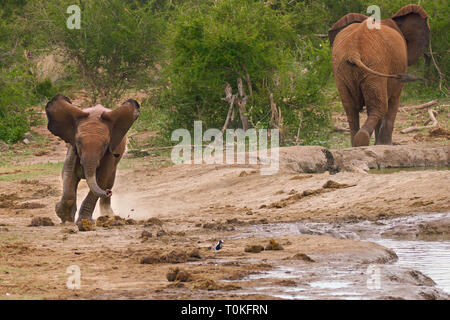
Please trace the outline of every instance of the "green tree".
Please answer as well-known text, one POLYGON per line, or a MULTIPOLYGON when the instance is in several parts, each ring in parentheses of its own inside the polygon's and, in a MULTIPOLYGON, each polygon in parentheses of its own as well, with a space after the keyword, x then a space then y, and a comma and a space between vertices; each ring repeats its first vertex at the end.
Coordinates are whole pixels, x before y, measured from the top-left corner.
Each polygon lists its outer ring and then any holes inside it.
POLYGON ((92 0, 84 1, 56 0, 49 2, 34 1, 30 8, 30 12, 35 12, 35 21, 43 31, 45 35, 45 44, 49 49, 60 48, 64 51, 66 57, 74 63, 82 79, 89 88, 92 95, 92 102, 100 101, 107 104, 119 99, 126 89, 140 87, 149 82, 156 56, 159 50, 158 42, 164 22, 154 5, 154 1, 148 1, 92 0), (66 22, 70 15, 66 11, 69 5, 78 4, 81 10, 81 22, 80 29, 68 29, 66 22))
MULTIPOLYGON (((286 124, 294 123, 297 129, 299 112, 293 112, 318 102, 321 98, 318 93, 325 84, 331 70, 329 63, 325 64, 324 72, 316 70, 317 62, 324 63, 323 58, 329 59, 329 48, 321 43, 315 48, 311 42, 299 40, 288 16, 274 10, 262 1, 248 0, 225 0, 221 1, 204 1, 199 4, 186 4, 178 6, 167 40, 169 51, 168 65, 165 69, 167 83, 155 97, 154 104, 166 110, 170 115, 166 129, 169 131, 179 127, 192 128, 194 120, 201 120, 207 128, 214 127, 219 128, 223 126, 229 110, 229 101, 223 101, 226 95, 224 90, 228 85, 233 95, 237 94, 239 80, 247 99, 245 110, 231 125, 245 127, 243 117, 247 117, 249 125, 257 128, 282 127, 281 116, 286 124), (272 118, 270 94, 274 95, 272 103, 286 110, 277 110, 278 123, 272 118), (306 56, 311 57, 314 62, 306 61, 306 56)), ((317 119, 305 113, 305 122, 317 121, 317 119)), ((317 108, 317 112, 330 112, 317 108)), ((281 128, 288 133, 290 128, 281 128)))

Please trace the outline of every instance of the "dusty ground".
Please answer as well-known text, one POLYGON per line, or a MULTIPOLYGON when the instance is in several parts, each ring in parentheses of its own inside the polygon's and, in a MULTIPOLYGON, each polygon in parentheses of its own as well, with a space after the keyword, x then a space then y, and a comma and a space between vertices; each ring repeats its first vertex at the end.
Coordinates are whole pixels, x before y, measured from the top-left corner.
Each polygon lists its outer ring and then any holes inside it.
MULTIPOLYGON (((307 284, 344 269, 349 271, 348 281, 360 287, 365 287, 367 267, 371 264, 382 265, 382 290, 364 290, 363 297, 371 299, 392 299, 396 298, 419 299, 450 298, 443 291, 434 287, 433 281, 414 270, 399 269, 392 265, 397 256, 389 249, 371 242, 297 233, 273 239, 284 249, 255 252, 255 246, 267 247, 271 239, 248 231, 250 227, 275 223, 316 221, 351 223, 357 221, 383 219, 418 213, 449 212, 450 171, 415 171, 390 174, 368 174, 362 170, 342 171, 332 175, 327 171, 320 173, 302 173, 282 164, 279 173, 269 176, 261 176, 257 166, 235 165, 184 165, 156 168, 146 159, 125 159, 113 190, 113 210, 124 219, 106 226, 97 226, 95 231, 81 232, 72 224, 61 225, 53 208, 61 194, 61 181, 57 167, 50 172, 34 173, 31 179, 21 177, 34 168, 25 165, 64 161, 65 145, 51 137, 42 125, 32 130, 48 138, 48 142, 39 144, 39 150, 23 156, 13 164, 0 170, 0 175, 12 178, 0 180, 0 298, 71 299, 230 299, 276 298, 261 287, 305 287, 306 292, 316 290, 307 284), (69 290, 66 285, 69 275, 66 271, 70 265, 78 265, 81 271, 81 289, 69 290), (287 279, 275 275, 257 278, 281 267, 301 269, 303 275, 287 279), (54 226, 29 226, 34 218, 51 218, 54 226), (215 254, 209 247, 220 239, 225 240, 223 248, 215 254), (177 267, 181 270, 168 275, 178 280, 169 282, 167 273, 177 267)), ((419 141, 411 134, 407 143, 420 148, 437 147, 448 155, 448 137, 432 137, 425 134, 425 138, 419 141)), ((79 187, 79 202, 88 190, 84 182, 79 187)), ((321 298, 335 298, 325 294, 321 298)), ((318 296, 305 294, 310 299, 318 296)))

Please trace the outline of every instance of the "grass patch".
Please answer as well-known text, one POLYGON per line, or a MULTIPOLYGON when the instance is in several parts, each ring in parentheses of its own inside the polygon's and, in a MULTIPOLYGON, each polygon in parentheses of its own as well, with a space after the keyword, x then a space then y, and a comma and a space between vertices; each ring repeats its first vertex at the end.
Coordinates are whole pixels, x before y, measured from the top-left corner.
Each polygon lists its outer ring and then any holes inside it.
POLYGON ((22 165, 24 166, 16 165, 8 165, 0 168, 0 181, 5 181, 9 182, 14 181, 28 179, 32 179, 41 176, 59 174, 63 166, 63 162, 59 162, 55 163, 36 164, 28 165, 22 165))

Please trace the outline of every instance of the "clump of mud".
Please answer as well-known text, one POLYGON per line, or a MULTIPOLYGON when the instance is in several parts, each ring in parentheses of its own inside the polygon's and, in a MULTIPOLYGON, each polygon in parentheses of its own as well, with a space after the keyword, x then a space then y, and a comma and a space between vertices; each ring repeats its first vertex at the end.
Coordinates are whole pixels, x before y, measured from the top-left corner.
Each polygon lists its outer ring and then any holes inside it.
POLYGON ((234 231, 235 229, 235 227, 231 225, 218 222, 219 223, 206 223, 201 226, 205 229, 210 229, 220 231, 234 231))
POLYGON ((193 249, 188 251, 180 250, 173 250, 168 253, 162 253, 158 250, 153 251, 147 256, 141 259, 141 264, 149 264, 168 263, 175 264, 180 263, 184 263, 190 261, 194 261, 202 259, 199 249, 193 249))
POLYGON ((125 226, 126 225, 134 225, 138 223, 133 219, 126 219, 122 218, 119 216, 101 216, 97 218, 96 222, 96 226, 99 227, 109 228, 125 226))
POLYGON ((168 272, 166 276, 167 280, 170 282, 178 281, 183 282, 185 282, 192 281, 192 277, 190 273, 184 270, 177 267, 175 268, 171 268, 168 272))
POLYGON ((16 201, 21 199, 17 194, 13 193, 14 194, 0 194, 0 208, 13 209, 33 209, 44 208, 45 206, 44 204, 27 202, 20 204, 16 201))
POLYGON ((0 208, 12 208, 14 209, 16 204, 16 200, 21 199, 15 193, 11 194, 2 194, 4 193, 0 194, 0 208))
POLYGON ((141 259, 140 263, 143 264, 156 264, 161 262, 161 258, 160 253, 155 251, 156 252, 152 252, 147 256, 141 259))
POLYGON ((284 280, 277 281, 276 284, 280 286, 292 287, 296 287, 297 285, 297 284, 294 280, 286 279, 282 279, 284 280))
POLYGON ((92 231, 96 230, 95 225, 92 221, 86 219, 82 219, 80 223, 78 225, 79 231, 83 232, 92 231))
POLYGON ((315 262, 315 260, 314 260, 310 257, 304 253, 298 253, 294 255, 294 256, 286 258, 286 260, 299 260, 307 262, 315 262))
POLYGON ((259 253, 264 250, 264 247, 261 245, 257 245, 253 244, 255 245, 247 245, 244 250, 246 252, 255 253, 259 253))
POLYGON ((162 226, 163 224, 163 223, 159 218, 153 217, 151 218, 150 218, 144 221, 144 225, 145 227, 150 226, 154 226, 154 225, 158 226, 162 226))
POLYGON ((275 239, 270 239, 268 245, 266 245, 265 250, 282 250, 284 249, 282 245, 275 241, 275 239))
POLYGON ((25 202, 25 203, 15 206, 14 209, 37 209, 46 207, 46 205, 38 203, 25 202))
POLYGON ((445 138, 450 139, 450 130, 440 127, 436 127, 438 128, 434 128, 429 131, 429 136, 432 137, 441 137, 445 138))
POLYGON ((382 238, 388 238, 400 240, 412 240, 435 241, 446 241, 450 240, 450 218, 445 218, 432 221, 424 222, 417 225, 412 226, 406 225, 399 225, 391 228, 381 234, 382 238))
POLYGON ((52 220, 48 217, 34 217, 31 222, 29 226, 29 227, 46 226, 54 226, 54 224, 52 220))
POLYGON ((241 289, 241 287, 231 284, 220 284, 215 281, 211 279, 206 279, 200 281, 194 285, 194 289, 201 290, 213 291, 218 290, 236 290, 241 289))
POLYGON ((169 233, 163 229, 161 229, 157 231, 156 236, 158 237, 162 237, 168 235, 169 235, 169 233))
POLYGON ((265 208, 283 208, 290 204, 294 203, 307 197, 319 195, 323 193, 330 192, 339 189, 352 187, 357 185, 342 184, 332 180, 328 180, 321 189, 306 190, 299 194, 296 190, 291 190, 289 193, 290 196, 279 201, 274 202, 268 205, 264 205, 260 206, 260 209, 265 208))
POLYGON ((140 238, 144 238, 142 239, 147 240, 152 237, 152 233, 146 230, 143 230, 141 234, 140 238))
POLYGON ((338 189, 351 187, 356 186, 355 184, 351 185, 347 184, 343 184, 336 182, 332 180, 328 180, 323 186, 322 188, 325 189, 338 189))
POLYGON ((450 240, 450 218, 448 219, 444 219, 421 224, 418 227, 418 231, 416 235, 418 239, 430 241, 434 241, 441 240, 443 241, 450 240))
POLYGON ((239 177, 245 177, 249 175, 245 170, 243 171, 239 174, 239 177))
POLYGON ((289 179, 292 180, 300 180, 307 179, 313 176, 312 174, 305 174, 301 175, 297 175, 289 179))
POLYGON ((19 182, 21 184, 27 185, 31 185, 38 186, 42 184, 39 180, 34 180, 24 179, 19 182))
POLYGON ((65 228, 63 231, 62 229, 62 233, 67 234, 74 234, 78 232, 78 229, 75 227, 69 227, 65 228))
POLYGON ((206 279, 208 280, 203 280, 196 284, 195 283, 194 289, 201 290, 206 290, 211 291, 218 290, 220 287, 220 285, 215 281, 211 279, 206 279))

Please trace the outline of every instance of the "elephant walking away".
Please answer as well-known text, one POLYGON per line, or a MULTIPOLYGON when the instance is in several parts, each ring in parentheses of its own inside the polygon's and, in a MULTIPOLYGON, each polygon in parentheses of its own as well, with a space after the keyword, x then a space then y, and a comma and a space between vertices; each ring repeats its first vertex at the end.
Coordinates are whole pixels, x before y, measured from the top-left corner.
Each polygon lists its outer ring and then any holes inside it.
POLYGON ((114 215, 111 206, 111 197, 118 163, 123 155, 126 147, 126 139, 125 135, 139 115, 140 106, 136 100, 128 100, 119 107, 112 111, 100 105, 82 110, 72 104, 68 98, 59 94, 48 102, 45 109, 48 120, 48 130, 65 141, 69 145, 62 172, 63 186, 63 192, 62 199, 56 205, 56 213, 62 221, 74 222, 77 209, 76 199, 77 195, 77 189, 80 179, 86 179, 90 190, 80 207, 77 223, 79 225, 82 219, 91 220, 98 199, 100 198, 100 211, 102 215, 114 215))
POLYGON ((332 61, 333 71, 338 91, 347 116, 351 135, 351 142, 353 147, 369 145, 371 135, 375 130, 375 144, 392 145, 392 135, 394 123, 400 102, 400 97, 404 82, 417 80, 406 74, 408 66, 415 64, 429 43, 430 37, 430 30, 427 14, 423 8, 417 5, 410 4, 403 7, 391 18, 380 21, 380 28, 368 28, 368 16, 357 13, 349 13, 338 20, 331 28, 328 33, 330 42, 332 46, 332 61), (368 117, 364 124, 360 127, 359 112, 366 106, 368 117))

